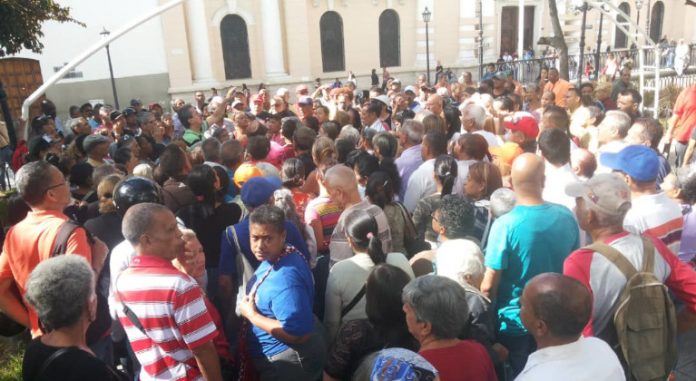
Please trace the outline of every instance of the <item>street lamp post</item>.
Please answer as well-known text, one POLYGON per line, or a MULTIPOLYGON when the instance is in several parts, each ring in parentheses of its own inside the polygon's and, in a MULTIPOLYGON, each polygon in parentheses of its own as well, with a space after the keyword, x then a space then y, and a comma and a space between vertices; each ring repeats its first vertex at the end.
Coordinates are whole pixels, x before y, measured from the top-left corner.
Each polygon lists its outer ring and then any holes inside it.
MULTIPOLYGON (((109 46, 107 43, 106 48, 107 56, 109 68, 110 76, 111 83, 115 106, 116 109, 120 109, 115 82, 110 54, 109 46)), ((110 35, 110 31, 106 30, 104 26, 102 33, 99 34, 105 37, 110 35)))
POLYGON ((643 0, 636 0, 635 2, 637 11, 636 30, 636 34, 635 32, 636 38, 636 48, 638 44, 637 42, 639 34, 637 29, 640 24, 640 14, 643 3, 643 0))
POLYGON ((584 58, 585 40, 586 20, 588 8, 588 4, 585 0, 581 8, 583 13, 582 18, 581 30, 581 34, 579 46, 580 52, 578 65, 577 80, 578 89, 582 82, 582 77, 584 70, 584 58))
POLYGON ((478 0, 478 7, 479 29, 478 43, 479 53, 479 81, 481 81, 483 77, 483 52, 484 48, 483 43, 484 43, 483 38, 483 19, 482 12, 483 14, 482 4, 482 0, 478 0))
POLYGON ((426 5, 425 9, 422 14, 423 20, 425 24, 426 30, 426 58, 427 80, 429 86, 430 84, 430 76, 429 53, 429 35, 428 24, 431 18, 431 14, 426 5))
POLYGON ((600 8, 600 15, 599 28, 598 32, 596 48, 595 57, 595 67, 594 74, 595 80, 599 81, 600 60, 602 36, 603 22, 603 18, 604 14, 600 8))

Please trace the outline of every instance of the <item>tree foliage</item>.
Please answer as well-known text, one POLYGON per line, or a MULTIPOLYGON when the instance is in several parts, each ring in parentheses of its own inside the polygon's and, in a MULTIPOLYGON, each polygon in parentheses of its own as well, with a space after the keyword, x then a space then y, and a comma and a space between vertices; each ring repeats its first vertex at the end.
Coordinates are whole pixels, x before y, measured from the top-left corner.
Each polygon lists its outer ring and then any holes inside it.
POLYGON ((551 46, 558 50, 560 61, 559 73, 561 78, 567 80, 569 79, 568 50, 561 25, 556 4, 556 0, 548 0, 550 17, 554 33, 554 37, 550 39, 551 46))
POLYGON ((16 54, 23 49, 28 49, 37 53, 42 52, 43 46, 40 40, 43 36, 42 27, 43 23, 50 20, 61 22, 72 22, 85 27, 84 23, 77 21, 70 16, 70 8, 61 6, 52 0, 0 0, 0 57, 16 54))

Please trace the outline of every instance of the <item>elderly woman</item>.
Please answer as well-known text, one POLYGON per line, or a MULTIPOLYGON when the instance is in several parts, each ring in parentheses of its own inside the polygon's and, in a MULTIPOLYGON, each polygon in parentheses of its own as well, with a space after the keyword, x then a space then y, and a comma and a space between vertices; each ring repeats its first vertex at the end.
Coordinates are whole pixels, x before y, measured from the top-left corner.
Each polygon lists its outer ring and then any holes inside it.
POLYGON ((285 218, 283 211, 275 206, 265 205, 253 210, 250 216, 250 243, 253 254, 261 263, 248 283, 247 294, 240 303, 240 313, 248 320, 249 328, 247 333, 243 327, 242 332, 246 334, 246 342, 249 356, 260 375, 261 380, 311 380, 318 379, 322 372, 326 355, 326 347, 316 328, 312 310, 314 286, 311 272, 306 259, 300 251, 286 243, 285 218))
POLYGON ((37 313, 44 328, 47 333, 31 342, 26 350, 23 362, 23 379, 36 381, 55 380, 122 380, 121 375, 95 356, 86 343, 86 331, 91 322, 95 319, 97 305, 94 287, 94 276, 90 264, 82 257, 74 255, 62 255, 41 262, 30 275, 26 285, 25 299, 37 313))
POLYGON ((404 289, 402 297, 409 331, 420 343, 419 354, 436 368, 442 381, 458 380, 493 381, 497 378, 490 356, 482 345, 472 340, 461 340, 457 338, 464 328, 469 317, 465 291, 458 283, 450 279, 434 275, 427 275, 411 281, 404 289))

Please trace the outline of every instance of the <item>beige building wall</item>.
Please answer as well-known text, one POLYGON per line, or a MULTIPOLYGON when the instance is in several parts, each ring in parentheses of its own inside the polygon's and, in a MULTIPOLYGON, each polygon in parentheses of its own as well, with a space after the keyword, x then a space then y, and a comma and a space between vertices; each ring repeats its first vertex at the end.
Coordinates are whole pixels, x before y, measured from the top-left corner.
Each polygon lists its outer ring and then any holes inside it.
MULTIPOLYGON (((426 5, 432 12, 432 21, 429 25, 430 61, 432 73, 437 62, 456 71, 471 70, 476 76, 478 61, 478 0, 189 0, 186 5, 176 7, 162 16, 166 55, 169 70, 170 94, 190 99, 195 90, 224 89, 245 83, 253 89, 262 82, 272 89, 313 82, 314 78, 330 81, 337 77, 343 80, 350 69, 358 76, 359 88, 368 87, 370 70, 379 67, 379 16, 386 8, 398 12, 400 24, 400 66, 388 70, 405 83, 413 83, 417 75, 425 72, 426 61, 425 26, 421 14, 426 5), (228 14, 239 15, 246 22, 252 78, 226 81, 219 22, 228 14), (321 45, 319 22, 326 11, 335 11, 342 17, 346 71, 325 73, 322 69, 321 45)), ((494 61, 499 56, 501 33, 501 17, 503 6, 519 6, 519 0, 483 0, 484 62, 494 61)), ((665 7, 663 34, 671 38, 683 37, 689 42, 696 42, 696 8, 686 6, 681 2, 663 0, 665 7)), ((557 4, 562 18, 561 23, 571 52, 577 52, 580 38, 581 13, 574 11, 574 1, 558 0, 557 4)), ((538 55, 545 47, 535 45, 539 38, 553 36, 553 30, 548 14, 547 0, 525 0, 525 5, 534 5, 533 42, 538 55)), ((588 13, 585 47, 595 49, 599 27, 599 12, 591 9, 588 13)), ((605 16, 602 34, 602 52, 609 43, 613 48, 615 26, 605 16)), ((645 28, 648 6, 646 1, 641 12, 641 26, 645 28)), ((635 2, 628 1, 631 7, 631 19, 636 20, 635 2)))

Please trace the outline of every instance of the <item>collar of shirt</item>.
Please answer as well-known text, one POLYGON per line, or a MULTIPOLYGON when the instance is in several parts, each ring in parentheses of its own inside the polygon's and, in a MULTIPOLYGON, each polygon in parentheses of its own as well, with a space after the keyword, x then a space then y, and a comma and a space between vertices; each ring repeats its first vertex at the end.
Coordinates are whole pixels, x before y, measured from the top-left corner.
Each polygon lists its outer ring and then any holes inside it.
POLYGON ((147 255, 137 255, 131 259, 130 267, 148 268, 146 267, 174 268, 170 260, 163 258, 155 256, 147 255))
POLYGON ((62 219, 67 221, 67 217, 62 211, 50 210, 33 210, 28 213, 26 217, 27 221, 37 221, 42 220, 46 218, 53 217, 62 219))

